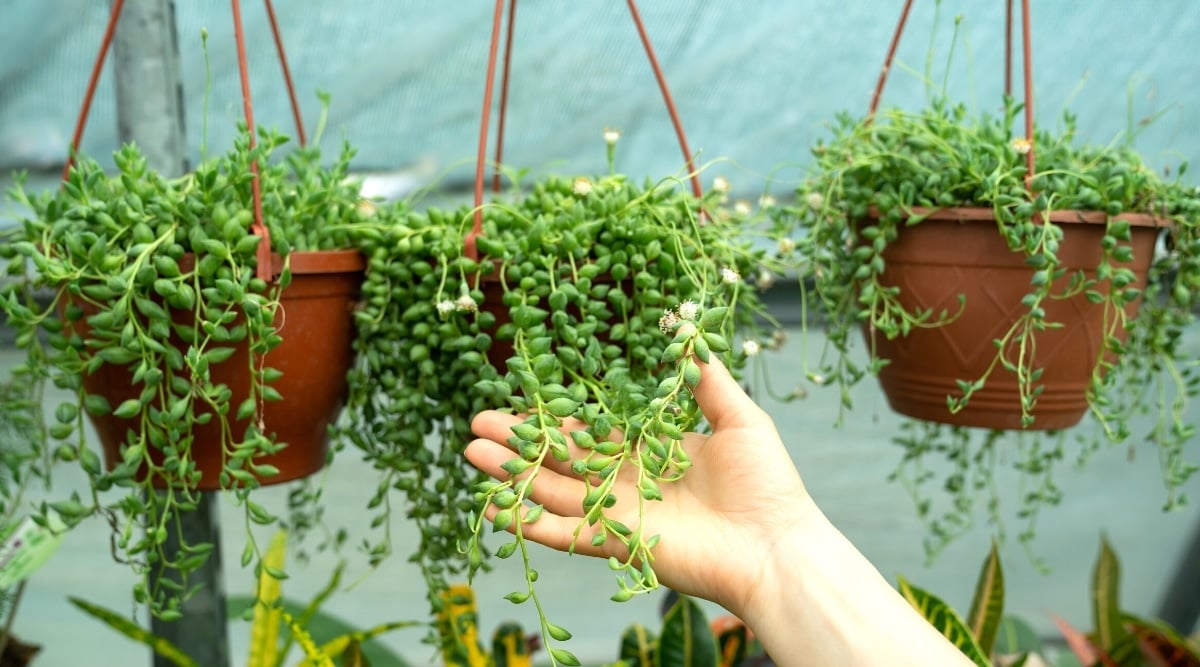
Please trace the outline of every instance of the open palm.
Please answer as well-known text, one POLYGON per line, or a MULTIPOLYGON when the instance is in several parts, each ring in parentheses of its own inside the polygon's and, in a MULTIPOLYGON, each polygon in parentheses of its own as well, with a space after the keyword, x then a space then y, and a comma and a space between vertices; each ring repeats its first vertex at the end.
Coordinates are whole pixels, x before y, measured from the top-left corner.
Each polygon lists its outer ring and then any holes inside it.
MULTIPOLYGON (((680 481, 661 484, 662 500, 645 503, 643 531, 645 536, 660 535, 652 564, 661 581, 675 590, 738 607, 736 596, 756 589, 765 553, 738 547, 749 544, 774 544, 775 536, 787 532, 798 517, 809 514, 798 509, 812 503, 770 419, 741 389, 724 366, 714 359, 712 364, 702 364, 702 376, 694 394, 712 429, 711 435, 688 433, 683 446, 694 463, 680 481), (713 577, 713 562, 722 562, 722 577, 713 577)), ((553 548, 600 556, 628 557, 621 543, 611 538, 598 548, 590 543, 595 528, 581 524, 587 483, 570 471, 569 463, 555 463, 540 472, 531 498, 546 510, 536 522, 522 525, 523 536, 553 548)), ((472 427, 481 438, 470 444, 465 455, 479 469, 502 480, 508 476, 499 466, 514 456, 512 450, 504 445, 519 417, 489 410, 476 417, 472 427)), ((636 530, 639 519, 639 500, 634 469, 622 469, 613 489, 618 502, 604 514, 636 530)))

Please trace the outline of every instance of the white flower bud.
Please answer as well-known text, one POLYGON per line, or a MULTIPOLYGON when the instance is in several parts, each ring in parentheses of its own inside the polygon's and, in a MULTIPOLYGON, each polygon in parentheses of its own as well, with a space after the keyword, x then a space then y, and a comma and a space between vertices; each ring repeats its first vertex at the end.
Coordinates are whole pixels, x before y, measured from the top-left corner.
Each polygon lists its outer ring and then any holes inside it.
POLYGON ((1032 142, 1028 139, 1024 137, 1017 137, 1012 140, 1010 146, 1017 153, 1023 155, 1027 154, 1032 150, 1033 146, 1032 142))
POLYGON ((674 310, 667 310, 662 316, 659 321, 660 328, 664 334, 671 334, 679 323, 680 321, 674 310))
POLYGON ((465 312, 475 312, 478 306, 474 299, 465 293, 456 300, 455 305, 457 310, 465 312))
POLYGON ((686 300, 678 306, 678 317, 683 320, 690 321, 696 321, 698 318, 700 309, 698 304, 691 300, 686 300))

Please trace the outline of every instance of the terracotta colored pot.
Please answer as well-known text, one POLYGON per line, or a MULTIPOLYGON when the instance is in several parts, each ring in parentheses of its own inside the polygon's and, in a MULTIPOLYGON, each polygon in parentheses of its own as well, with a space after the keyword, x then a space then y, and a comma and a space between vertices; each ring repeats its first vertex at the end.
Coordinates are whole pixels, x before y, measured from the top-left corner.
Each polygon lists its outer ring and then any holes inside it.
MULTIPOLYGON (((962 410, 952 415, 947 406, 947 396, 962 396, 956 380, 974 381, 983 375, 997 353, 993 341, 1002 336, 1026 309, 1020 302, 1031 289, 1032 269, 1026 265, 1024 253, 1010 251, 998 232, 991 209, 952 208, 934 212, 920 224, 905 228, 883 254, 886 265, 883 283, 900 287, 899 299, 906 309, 957 312, 959 295, 965 295, 965 309, 958 319, 943 327, 913 330, 906 336, 891 340, 876 332, 873 337, 879 357, 890 360, 878 376, 891 407, 901 414, 929 421, 997 429, 1022 429, 1017 378, 1000 367, 962 410)), ((1103 346, 1104 305, 1091 303, 1081 294, 1070 299, 1045 301, 1046 320, 1065 326, 1038 332, 1034 368, 1045 368, 1030 429, 1062 429, 1078 423, 1087 410, 1086 392, 1103 346)), ((1081 268, 1092 278, 1103 255, 1100 242, 1105 232, 1105 215, 1099 212, 1057 211, 1050 218, 1065 231, 1058 255, 1069 276, 1081 268)), ((1161 220, 1148 215, 1124 214, 1119 218, 1131 222, 1134 262, 1126 266, 1137 275, 1135 287, 1144 288, 1161 220)), ((1127 316, 1135 315, 1140 301, 1127 305, 1127 316)), ((863 330, 870 343, 873 331, 863 330)), ((1127 332, 1120 330, 1117 336, 1123 341, 1127 332)), ((1107 293, 1107 283, 1095 288, 1107 293)))
MULTIPOLYGON (((340 412, 347 390, 346 376, 353 360, 352 342, 354 334, 352 311, 359 297, 365 262, 360 252, 348 251, 294 252, 291 257, 292 282, 282 293, 275 323, 283 341, 264 357, 265 366, 282 371, 282 377, 270 384, 283 396, 283 401, 266 401, 262 415, 266 433, 285 446, 277 453, 256 457, 254 463, 275 465, 280 474, 259 480, 265 484, 278 484, 310 475, 324 467, 328 450, 328 428, 340 412)), ((196 428, 191 454, 202 476, 198 489, 219 490, 219 475, 223 463, 217 419, 196 428)), ((141 393, 131 385, 130 367, 105 364, 95 373, 84 377, 84 386, 89 393, 105 395, 113 407, 141 393)), ((247 397, 250 380, 247 345, 241 344, 230 358, 210 368, 213 384, 226 384, 232 392, 231 412, 247 397)), ((133 421, 108 415, 100 418, 89 415, 98 433, 109 469, 121 461, 120 448, 133 421)), ((176 322, 190 322, 191 312, 171 311, 176 322)), ((245 421, 230 423, 234 433, 240 435, 250 425, 245 421)), ((154 449, 150 454, 158 462, 162 455, 154 449)), ((275 274, 283 268, 280 261, 275 274)))

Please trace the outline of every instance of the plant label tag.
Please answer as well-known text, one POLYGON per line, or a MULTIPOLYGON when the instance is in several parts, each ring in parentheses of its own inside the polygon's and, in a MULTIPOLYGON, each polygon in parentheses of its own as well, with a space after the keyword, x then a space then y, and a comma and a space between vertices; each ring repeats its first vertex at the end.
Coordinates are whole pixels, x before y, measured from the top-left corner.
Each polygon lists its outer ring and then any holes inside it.
POLYGON ((59 547, 67 531, 66 526, 56 514, 48 514, 49 526, 38 525, 30 516, 0 532, 0 589, 6 589, 27 578, 47 561, 59 547))

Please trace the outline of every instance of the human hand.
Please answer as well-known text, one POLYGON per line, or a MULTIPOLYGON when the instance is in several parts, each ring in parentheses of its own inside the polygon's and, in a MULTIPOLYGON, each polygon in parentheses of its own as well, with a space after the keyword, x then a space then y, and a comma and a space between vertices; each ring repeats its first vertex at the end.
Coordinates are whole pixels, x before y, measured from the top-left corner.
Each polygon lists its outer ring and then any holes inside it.
MULTIPOLYGON (((713 600, 735 612, 744 607, 764 575, 769 553, 805 516, 817 513, 770 417, 749 398, 714 354, 710 364, 701 364, 701 380, 692 392, 712 429, 711 435, 686 433, 682 445, 693 463, 681 480, 660 484, 662 500, 644 503, 642 530, 645 536, 660 535, 651 563, 662 583, 680 592, 713 600)), ((570 461, 558 462, 548 458, 533 487, 531 499, 545 508, 538 520, 520 525, 524 537, 556 549, 606 557, 628 558, 628 552, 618 540, 609 539, 597 548, 590 540, 599 527, 582 523, 588 483, 571 471, 570 461)), ((514 457, 514 451, 505 444, 521 417, 488 410, 475 417, 471 427, 481 438, 470 443, 465 453, 471 464, 502 481, 510 476, 500 466, 514 457)), ((634 467, 621 470, 613 488, 617 502, 604 515, 637 530, 639 519, 639 500, 634 467)), ((580 429, 581 422, 567 422, 563 431, 580 429)), ((571 447, 571 459, 583 456, 583 450, 571 447)), ((490 519, 498 508, 488 507, 490 519)))

